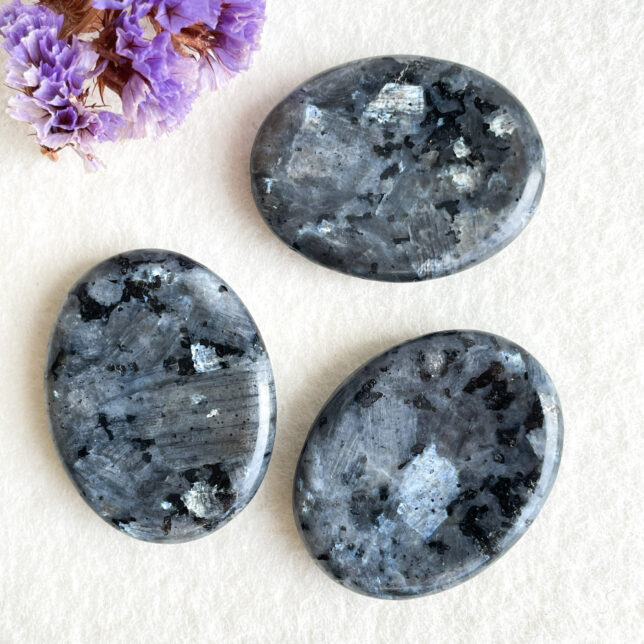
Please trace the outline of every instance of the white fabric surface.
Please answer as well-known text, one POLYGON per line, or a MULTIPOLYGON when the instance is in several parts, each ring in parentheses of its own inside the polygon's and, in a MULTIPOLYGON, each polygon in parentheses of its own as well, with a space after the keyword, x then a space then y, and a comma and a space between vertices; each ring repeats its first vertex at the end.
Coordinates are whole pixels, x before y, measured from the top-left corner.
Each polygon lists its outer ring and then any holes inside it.
MULTIPOLYGON (((182 130, 160 141, 105 145, 101 150, 109 169, 89 176, 72 152, 55 164, 42 157, 25 126, 0 113, 1 306, 0 311, 0 642, 642 642, 642 419, 641 415, 643 262, 642 87, 644 4, 639 0, 586 1, 374 0, 268 0, 269 21, 253 69, 220 92, 201 97, 182 130), (297 534, 291 512, 291 484, 297 458, 313 417, 337 384, 366 359, 394 343, 425 333, 450 328, 474 328, 498 333, 523 345, 545 365, 561 393, 566 430, 562 467, 551 497, 531 529, 509 553, 482 574, 444 594, 392 603, 358 596, 329 581, 310 560, 297 534), (202 540, 178 546, 154 546, 120 534, 96 517, 67 480, 50 439, 43 406, 42 376, 48 335, 65 292, 84 271, 108 255, 139 247, 173 248, 207 265, 233 286, 255 316, 272 358, 277 385, 279 412, 275 452, 264 483, 252 504, 224 529, 202 540), (536 218, 513 244, 483 265, 438 281, 404 285, 360 281, 316 266, 287 249, 264 225, 252 202, 247 167, 255 132, 270 108, 300 82, 327 67, 357 58, 386 53, 412 53, 454 60, 481 70, 505 84, 528 108, 541 131, 548 159, 546 187, 536 218)), ((0 102, 4 105, 11 92, 0 86, 0 102)))

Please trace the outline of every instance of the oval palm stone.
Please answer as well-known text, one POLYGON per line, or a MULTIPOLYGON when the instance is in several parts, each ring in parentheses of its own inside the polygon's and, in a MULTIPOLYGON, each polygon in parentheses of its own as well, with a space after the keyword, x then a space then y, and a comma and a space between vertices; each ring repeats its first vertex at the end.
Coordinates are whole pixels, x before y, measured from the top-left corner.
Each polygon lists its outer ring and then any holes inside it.
POLYGON ((252 188, 257 206, 270 228, 288 245, 314 261, 354 276, 390 281, 415 281, 448 275, 487 259, 512 241, 528 223, 537 206, 543 187, 545 165, 544 152, 537 129, 524 107, 500 84, 475 70, 449 62, 421 57, 399 56, 356 61, 322 73, 297 88, 272 111, 257 134, 251 161, 252 188))
POLYGON ((431 334, 392 348, 358 369, 331 397, 312 426, 297 467, 294 488, 294 510, 299 531, 311 555, 327 574, 349 589, 382 598, 398 598, 437 592, 466 580, 505 553, 527 529, 540 510, 554 482, 560 458, 563 430, 560 407, 553 383, 538 362, 524 350, 503 338, 471 330, 431 334))
POLYGON ((275 393, 270 362, 256 326, 243 304, 229 286, 205 267, 179 254, 156 250, 139 250, 110 258, 86 273, 68 294, 53 329, 46 369, 47 406, 54 441, 67 471, 85 500, 103 519, 131 536, 150 541, 175 542, 197 538, 224 525, 251 500, 264 476, 271 453, 275 426, 275 393))

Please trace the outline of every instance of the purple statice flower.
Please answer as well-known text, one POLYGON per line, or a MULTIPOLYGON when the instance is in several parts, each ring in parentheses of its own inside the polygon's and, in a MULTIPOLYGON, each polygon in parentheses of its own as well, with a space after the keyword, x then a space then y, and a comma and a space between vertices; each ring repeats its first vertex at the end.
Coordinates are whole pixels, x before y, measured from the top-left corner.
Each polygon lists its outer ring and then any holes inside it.
POLYGON ((32 125, 44 153, 54 157, 62 147, 72 147, 92 169, 98 164, 92 147, 95 143, 120 138, 156 137, 175 129, 183 122, 200 90, 217 88, 238 72, 248 68, 252 52, 257 50, 264 20, 265 0, 91 0, 87 3, 65 0, 56 4, 64 14, 59 14, 43 5, 24 5, 18 0, 14 0, 0 9, 0 36, 4 38, 3 47, 9 54, 6 83, 20 93, 10 100, 9 114, 32 125), (105 89, 115 92, 121 100, 123 116, 87 104, 91 82, 96 83, 102 94, 105 89))
POLYGON ((54 28, 57 34, 62 27, 65 17, 39 5, 22 5, 20 0, 14 0, 0 8, 0 34, 6 39, 2 46, 9 53, 30 30, 44 28, 54 28))
POLYGON ((259 48, 259 42, 265 18, 265 0, 233 0, 222 3, 216 25, 209 24, 207 39, 208 49, 199 57, 199 89, 216 89, 238 72, 248 69, 252 53, 259 48))
POLYGON ((147 135, 157 137, 178 127, 189 112, 196 97, 197 66, 194 59, 180 55, 173 46, 170 33, 166 31, 159 33, 151 40, 145 39, 143 28, 135 16, 123 13, 117 20, 116 52, 132 68, 129 78, 121 90, 123 112, 126 123, 121 135, 131 138, 140 138, 147 135))
POLYGON ((44 148, 53 152, 65 147, 70 147, 83 159, 86 169, 93 171, 98 169, 101 163, 94 153, 94 144, 106 141, 115 141, 119 130, 123 125, 122 117, 108 111, 95 111, 72 99, 66 106, 57 107, 23 94, 19 94, 9 99, 9 114, 17 120, 28 122, 35 128, 37 139, 44 148))
POLYGON ((155 19, 160 25, 175 35, 183 29, 200 22, 211 24, 216 24, 218 18, 221 10, 222 0, 153 0, 156 8, 156 12, 155 19))
POLYGON ((92 0, 92 6, 97 9, 106 10, 125 10, 129 8, 132 4, 134 0, 92 0))
POLYGON ((35 128, 37 139, 41 146, 52 153, 68 145, 83 158, 88 168, 95 169, 98 165, 92 143, 115 139, 122 120, 118 115, 105 111, 99 112, 85 105, 87 92, 83 87, 86 81, 101 73, 104 66, 97 66, 98 57, 89 43, 83 42, 74 36, 68 41, 58 39, 63 17, 42 6, 21 4, 16 0, 0 10, 0 33, 5 39, 3 46, 10 54, 7 66, 7 85, 22 92, 9 100, 9 114, 15 119, 29 123, 35 128))

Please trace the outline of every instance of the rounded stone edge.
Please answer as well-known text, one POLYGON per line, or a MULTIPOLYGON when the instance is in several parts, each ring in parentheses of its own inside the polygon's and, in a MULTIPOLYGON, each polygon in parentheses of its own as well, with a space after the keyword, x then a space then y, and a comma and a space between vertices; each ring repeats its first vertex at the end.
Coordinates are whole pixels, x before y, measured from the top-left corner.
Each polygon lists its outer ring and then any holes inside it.
POLYGON ((459 329, 434 332, 417 336, 391 346, 364 361, 347 376, 342 381, 323 404, 311 424, 300 452, 295 470, 292 492, 292 510, 296 529, 308 555, 328 579, 348 590, 368 598, 383 601, 400 601, 425 598, 456 587, 483 572, 493 563, 501 559, 526 533, 543 508, 551 492, 557 478, 563 451, 564 427, 562 404, 552 378, 540 362, 529 352, 520 345, 502 336, 484 331, 469 329, 459 329), (343 583, 332 574, 310 549, 299 519, 297 504, 298 490, 297 491, 298 475, 311 434, 325 410, 334 399, 342 393, 346 385, 368 365, 405 345, 431 337, 456 334, 475 334, 506 343, 528 358, 540 371, 549 387, 551 393, 556 404, 554 418, 558 426, 557 440, 555 450, 556 457, 547 483, 539 497, 539 501, 529 518, 530 522, 526 528, 507 543, 500 553, 490 558, 475 570, 452 582, 422 593, 393 595, 379 595, 369 592, 358 586, 343 583))
POLYGON ((67 290, 59 307, 51 327, 45 353, 45 363, 43 373, 43 390, 44 406, 49 436, 54 447, 60 464, 71 483, 87 507, 104 522, 122 535, 144 543, 163 545, 178 545, 198 540, 211 535, 223 528, 252 502, 265 478, 273 453, 277 421, 277 406, 275 381, 272 362, 259 328, 244 302, 232 287, 216 273, 206 266, 179 252, 155 248, 137 248, 112 255, 93 265, 77 278, 67 290), (266 451, 270 455, 266 460, 244 504, 219 523, 214 530, 204 532, 182 539, 149 539, 139 535, 125 533, 104 516, 88 502, 72 471, 63 457, 56 439, 49 407, 49 395, 48 375, 52 359, 52 345, 60 317, 71 293, 102 267, 123 257, 128 257, 146 254, 171 255, 193 266, 197 266, 214 275, 237 299, 255 328, 258 338, 262 345, 268 362, 270 376, 269 389, 271 406, 266 451))

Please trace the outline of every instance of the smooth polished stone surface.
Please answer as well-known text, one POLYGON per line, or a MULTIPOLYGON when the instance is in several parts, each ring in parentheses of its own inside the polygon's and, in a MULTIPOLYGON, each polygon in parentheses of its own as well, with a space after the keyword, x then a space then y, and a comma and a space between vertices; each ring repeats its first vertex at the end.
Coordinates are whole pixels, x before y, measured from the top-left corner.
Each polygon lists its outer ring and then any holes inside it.
MULTIPOLYGON (((529 353, 503 338, 479 332, 455 331, 428 335, 395 347, 362 366, 333 394, 314 423, 300 457, 294 485, 294 510, 300 534, 310 553, 324 571, 349 589, 382 598, 408 597, 440 591, 471 577, 508 550, 533 522, 553 484, 560 459, 563 431, 561 411, 555 388, 546 372, 529 353)), ((526 555, 543 558, 536 543, 526 555)))
POLYGON ((251 159, 252 188, 257 206, 271 229, 288 245, 314 261, 354 276, 390 281, 416 281, 447 275, 481 262, 506 246, 525 228, 537 206, 544 182, 545 160, 542 143, 532 119, 518 100, 494 80, 472 69, 449 62, 420 57, 398 56, 356 61, 328 71, 305 82, 274 109, 258 132, 251 159))
POLYGON ((147 541, 178 542, 197 538, 219 528, 247 505, 261 483, 270 459, 275 429, 275 393, 270 362, 257 328, 244 305, 228 285, 208 269, 182 255, 158 250, 138 250, 110 258, 89 271, 70 291, 59 314, 51 338, 45 378, 48 410, 53 438, 66 469, 85 500, 106 521, 130 535, 147 541))

